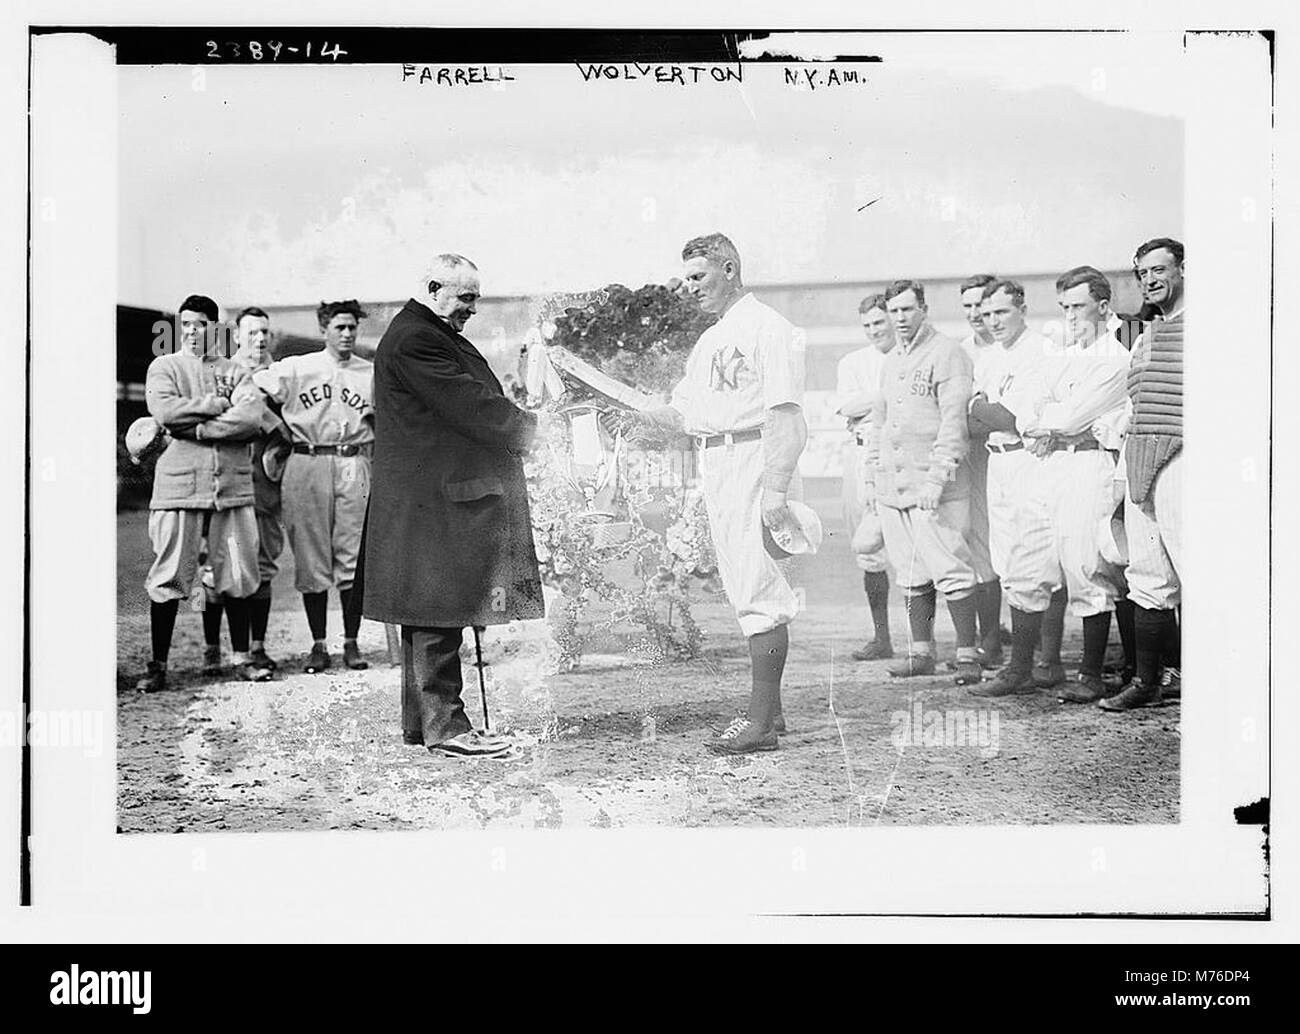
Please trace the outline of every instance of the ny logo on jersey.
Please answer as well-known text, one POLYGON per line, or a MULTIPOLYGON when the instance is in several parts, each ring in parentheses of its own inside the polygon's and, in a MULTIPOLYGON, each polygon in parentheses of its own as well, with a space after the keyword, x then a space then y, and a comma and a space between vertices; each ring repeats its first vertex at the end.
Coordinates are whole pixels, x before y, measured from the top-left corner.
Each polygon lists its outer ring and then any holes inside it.
POLYGON ((726 348, 719 349, 713 354, 710 375, 710 388, 714 391, 733 391, 737 389, 740 373, 748 369, 743 353, 733 345, 728 355, 726 348))

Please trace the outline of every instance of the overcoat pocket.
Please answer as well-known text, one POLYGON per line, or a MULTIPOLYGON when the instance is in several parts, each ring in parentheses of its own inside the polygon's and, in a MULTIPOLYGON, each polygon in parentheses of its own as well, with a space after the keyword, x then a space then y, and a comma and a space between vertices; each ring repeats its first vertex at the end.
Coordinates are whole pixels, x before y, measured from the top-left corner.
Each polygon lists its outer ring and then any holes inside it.
POLYGON ((447 483, 445 487, 446 496, 452 502, 469 502, 492 496, 499 496, 504 495, 504 485, 501 479, 495 476, 490 476, 447 483))

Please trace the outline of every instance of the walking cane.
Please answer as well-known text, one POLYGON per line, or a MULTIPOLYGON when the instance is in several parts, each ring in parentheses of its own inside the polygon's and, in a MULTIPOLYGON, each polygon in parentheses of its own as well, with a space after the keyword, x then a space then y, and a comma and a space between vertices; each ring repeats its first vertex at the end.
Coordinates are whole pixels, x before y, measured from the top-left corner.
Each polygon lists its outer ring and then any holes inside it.
POLYGON ((472 626, 475 645, 476 657, 475 666, 478 670, 485 733, 490 730, 486 692, 485 676, 484 671, 486 663, 483 659, 481 641, 481 632, 485 629, 479 626, 472 626))

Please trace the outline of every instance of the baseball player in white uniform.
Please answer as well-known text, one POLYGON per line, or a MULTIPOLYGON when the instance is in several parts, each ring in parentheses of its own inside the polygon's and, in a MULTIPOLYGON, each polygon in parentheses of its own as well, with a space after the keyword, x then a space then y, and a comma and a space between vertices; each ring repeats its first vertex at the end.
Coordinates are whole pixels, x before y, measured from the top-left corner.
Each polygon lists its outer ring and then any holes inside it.
POLYGON ((278 409, 294 440, 281 480, 284 518, 295 563, 295 586, 302 596, 313 643, 304 671, 319 673, 332 663, 325 643, 328 588, 338 587, 344 616, 344 660, 349 668, 366 668, 356 644, 360 613, 349 605, 369 492, 374 433, 372 363, 353 354, 359 319, 366 314, 355 300, 321 304, 316 315, 326 341, 322 351, 280 359, 252 377, 278 409))
POLYGON ((1015 281, 1003 279, 987 285, 982 292, 982 317, 998 343, 987 353, 970 403, 969 423, 973 433, 987 434, 990 547, 993 568, 998 572, 1012 615, 1012 655, 1008 664, 990 681, 972 689, 973 695, 994 696, 1037 692, 1033 659, 1043 625, 1043 615, 1061 586, 1060 570, 1044 491, 1040 485, 1042 467, 1017 428, 1017 420, 1031 417, 1035 403, 1045 395, 1049 362, 1057 347, 1025 323, 1024 287, 1015 281))
MULTIPOLYGON (((252 443, 252 475, 258 535, 259 587, 248 600, 251 662, 273 671, 278 665, 266 653, 264 644, 272 601, 271 584, 278 569, 277 561, 285 543, 281 519, 281 497, 279 480, 269 475, 263 462, 266 451, 287 442, 289 434, 282 421, 269 407, 264 406, 261 433, 252 443)), ((270 320, 265 311, 257 307, 248 307, 240 312, 234 323, 238 348, 233 358, 252 375, 270 365, 270 320)), ((203 615, 205 641, 204 672, 219 672, 221 661, 220 632, 224 608, 220 597, 209 591, 203 615)))
POLYGON ((228 614, 237 676, 254 681, 270 679, 271 671, 249 662, 247 597, 257 588, 257 532, 253 502, 250 443, 257 436, 263 415, 263 401, 244 368, 225 355, 223 343, 215 333, 219 315, 216 303, 206 296, 190 295, 179 305, 177 319, 181 336, 176 350, 154 358, 146 374, 145 395, 149 413, 170 436, 165 451, 156 462, 148 531, 155 556, 145 582, 150 601, 152 659, 137 688, 145 693, 165 689, 168 658, 179 602, 189 596, 199 574, 201 553, 207 541, 211 590, 224 601, 228 614))
POLYGON ((1069 612, 1082 619, 1084 648, 1078 681, 1059 690, 1062 702, 1093 703, 1106 695, 1102 675, 1114 603, 1123 581, 1119 570, 1102 559, 1098 527, 1115 509, 1113 485, 1123 426, 1126 422, 1128 354, 1116 338, 1110 310, 1111 286, 1104 275, 1091 266, 1079 266, 1064 273, 1056 281, 1058 303, 1064 315, 1067 346, 1063 355, 1049 362, 1043 393, 1016 424, 1039 463, 1038 486, 1044 494, 1057 562, 1068 598, 1069 612))
POLYGON ((972 363, 957 342, 935 331, 928 321, 924 287, 914 280, 898 280, 888 287, 884 297, 899 342, 885 358, 880 405, 873 410, 866 467, 868 501, 877 504, 888 554, 906 602, 910 634, 908 656, 889 673, 898 677, 931 675, 936 669, 933 632, 937 591, 944 594, 957 635, 957 684, 977 683, 982 676, 976 650, 975 576, 966 539, 969 516, 969 479, 961 460, 968 446, 966 414, 971 394, 972 363))
MULTIPOLYGON (((986 447, 986 436, 972 433, 969 447, 964 461, 970 474, 970 516, 967 532, 967 539, 977 580, 975 595, 979 637, 978 657, 983 668, 998 668, 1002 662, 1001 627, 1002 586, 993 567, 990 553, 987 478, 989 453, 986 447)), ((984 288, 998 278, 986 273, 971 275, 960 284, 960 298, 964 314, 971 331, 960 343, 972 361, 975 383, 979 382, 981 366, 996 343, 982 316, 982 296, 984 288)))
POLYGON ((1122 711, 1158 705, 1181 697, 1181 636, 1177 611, 1181 603, 1181 552, 1183 357, 1184 310, 1185 304, 1184 245, 1168 237, 1146 241, 1135 253, 1134 268, 1146 302, 1159 310, 1133 347, 1128 382, 1131 414, 1121 467, 1127 479, 1124 520, 1129 556, 1127 575, 1130 598, 1135 605, 1136 674, 1123 691, 1098 703, 1107 711, 1122 711))
POLYGON ((889 577, 887 552, 881 535, 873 541, 877 548, 865 551, 858 550, 855 535, 868 509, 865 497, 866 480, 867 438, 873 407, 880 404, 881 376, 885 355, 894 347, 896 338, 886 310, 886 299, 882 293, 864 298, 858 308, 868 345, 843 357, 837 365, 837 413, 845 418, 849 435, 842 452, 842 505, 847 532, 854 540, 855 563, 863 572, 863 584, 873 623, 873 637, 868 643, 852 652, 854 659, 864 661, 888 659, 894 656, 888 620, 889 577))
POLYGON ((684 284, 705 312, 718 314, 718 321, 701 335, 688 358, 684 377, 673 393, 669 405, 647 415, 657 426, 694 435, 699 453, 703 492, 722 582, 748 642, 752 669, 752 689, 746 718, 707 744, 716 753, 738 754, 777 749, 781 714, 780 685, 788 650, 788 625, 799 608, 796 595, 764 544, 763 528, 781 529, 791 520, 786 503, 808 433, 803 413, 804 361, 802 337, 788 321, 748 292, 742 283, 740 256, 732 241, 717 233, 688 240, 682 251, 684 284))

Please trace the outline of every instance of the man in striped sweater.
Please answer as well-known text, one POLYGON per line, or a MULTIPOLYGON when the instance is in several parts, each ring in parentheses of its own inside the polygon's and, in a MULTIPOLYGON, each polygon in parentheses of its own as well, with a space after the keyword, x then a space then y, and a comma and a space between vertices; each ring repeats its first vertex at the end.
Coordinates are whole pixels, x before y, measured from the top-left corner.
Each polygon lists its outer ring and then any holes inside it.
POLYGON ((1184 249, 1180 241, 1158 237, 1138 247, 1133 266, 1146 302, 1159 309, 1134 346, 1128 380, 1132 412, 1121 465, 1126 474, 1125 527, 1129 550, 1128 595, 1135 605, 1136 675, 1120 693, 1099 702, 1099 707, 1112 712, 1159 705, 1180 695, 1181 640, 1177 610, 1181 602, 1182 404, 1183 314, 1185 304, 1184 249))

